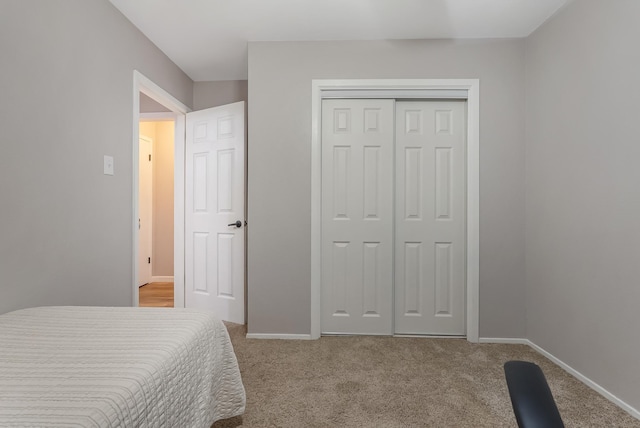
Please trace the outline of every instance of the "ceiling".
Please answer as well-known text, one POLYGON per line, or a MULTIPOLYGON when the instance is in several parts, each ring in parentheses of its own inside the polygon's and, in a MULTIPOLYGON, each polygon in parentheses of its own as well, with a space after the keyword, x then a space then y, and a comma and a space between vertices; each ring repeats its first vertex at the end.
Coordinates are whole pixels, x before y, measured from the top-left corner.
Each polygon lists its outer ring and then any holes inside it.
POLYGON ((194 81, 237 80, 247 79, 247 41, 367 40, 454 38, 497 38, 526 37, 570 0, 109 0, 194 81))

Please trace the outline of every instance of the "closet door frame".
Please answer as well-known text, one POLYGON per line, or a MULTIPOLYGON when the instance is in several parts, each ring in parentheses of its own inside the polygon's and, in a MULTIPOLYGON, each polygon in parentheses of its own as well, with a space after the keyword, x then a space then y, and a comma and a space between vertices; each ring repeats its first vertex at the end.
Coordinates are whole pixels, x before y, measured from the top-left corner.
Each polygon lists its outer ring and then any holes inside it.
POLYGON ((322 269, 321 250, 321 180, 321 127, 322 98, 387 98, 418 99, 467 98, 466 199, 466 337, 469 342, 479 342, 479 104, 479 79, 362 79, 328 80, 312 80, 312 115, 311 222, 311 339, 318 339, 321 334, 321 273, 322 269))

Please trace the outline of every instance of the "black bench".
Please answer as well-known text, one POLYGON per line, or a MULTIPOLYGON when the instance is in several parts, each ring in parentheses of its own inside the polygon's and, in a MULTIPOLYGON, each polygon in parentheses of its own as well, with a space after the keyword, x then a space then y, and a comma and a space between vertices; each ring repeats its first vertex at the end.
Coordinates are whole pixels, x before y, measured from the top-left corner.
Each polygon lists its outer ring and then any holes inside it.
POLYGON ((508 361, 504 366, 506 380, 513 408, 519 428, 564 428, 560 414, 543 373, 539 366, 531 362, 519 361, 508 361))

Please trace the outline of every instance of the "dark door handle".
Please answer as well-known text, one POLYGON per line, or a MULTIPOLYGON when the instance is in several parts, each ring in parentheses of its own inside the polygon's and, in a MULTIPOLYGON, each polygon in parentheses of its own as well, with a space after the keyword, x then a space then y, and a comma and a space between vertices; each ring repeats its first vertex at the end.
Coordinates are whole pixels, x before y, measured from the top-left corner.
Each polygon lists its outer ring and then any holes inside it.
POLYGON ((242 226, 242 222, 239 220, 234 223, 228 224, 228 226, 235 226, 236 228, 240 228, 242 226))

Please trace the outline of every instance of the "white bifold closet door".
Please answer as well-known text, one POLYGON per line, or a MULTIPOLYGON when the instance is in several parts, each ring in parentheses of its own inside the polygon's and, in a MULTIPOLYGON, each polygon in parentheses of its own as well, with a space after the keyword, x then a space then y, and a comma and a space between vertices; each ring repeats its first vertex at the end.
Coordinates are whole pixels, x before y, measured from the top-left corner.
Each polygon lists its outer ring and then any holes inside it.
POLYGON ((465 250, 466 242, 465 175, 466 117, 465 102, 461 101, 396 102, 396 138, 395 147, 396 169, 395 264, 395 334, 465 335, 465 250))
POLYGON ((465 335, 465 105, 463 101, 411 101, 342 99, 323 101, 322 118, 322 332, 326 334, 408 334, 465 335))
POLYGON ((393 334, 393 180, 394 100, 323 100, 322 116, 322 315, 321 328, 323 333, 377 334, 388 335, 393 334))

